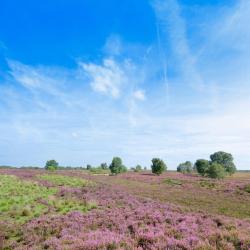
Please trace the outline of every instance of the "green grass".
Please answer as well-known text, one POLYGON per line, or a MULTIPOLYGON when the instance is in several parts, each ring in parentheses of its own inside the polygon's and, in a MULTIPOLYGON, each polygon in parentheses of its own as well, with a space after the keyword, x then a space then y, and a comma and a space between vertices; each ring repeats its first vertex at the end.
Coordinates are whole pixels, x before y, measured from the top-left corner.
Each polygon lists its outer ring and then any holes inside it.
POLYGON ((68 176, 53 174, 48 174, 44 175, 41 175, 40 178, 41 179, 51 182, 53 184, 60 186, 77 187, 84 187, 92 184, 91 181, 85 180, 86 179, 76 177, 68 176))
MULTIPOLYGON (((28 181, 19 179, 17 177, 8 175, 0 175, 0 220, 11 221, 19 224, 23 224, 31 219, 39 216, 46 213, 60 213, 64 214, 70 211, 80 211, 85 212, 97 206, 94 202, 81 201, 71 196, 59 197, 55 195, 59 190, 55 187, 46 187, 42 186, 35 182, 28 181)), ((68 177, 72 181, 71 185, 77 186, 81 186, 87 182, 81 179, 79 181, 78 178, 68 177)), ((53 180, 60 184, 63 181, 68 184, 68 179, 63 178, 55 176, 53 180)))
POLYGON ((23 181, 18 179, 17 177, 6 175, 0 175, 0 220, 11 220, 16 222, 23 223, 32 218, 37 217, 46 211, 48 207, 36 201, 41 200, 47 200, 51 196, 56 194, 57 190, 56 188, 48 188, 41 186, 34 182, 23 181))
POLYGON ((181 180, 173 179, 167 179, 163 181, 164 183, 172 186, 181 185, 183 184, 181 180))
MULTIPOLYGON (((23 180, 11 175, 0 175, 0 234, 5 235, 6 244, 8 245, 12 241, 18 241, 22 239, 22 225, 32 219, 44 214, 50 215, 55 214, 65 214, 71 211, 87 212, 87 211, 97 207, 96 201, 79 200, 69 195, 62 197, 57 196, 58 188, 56 187, 45 187, 35 182, 23 180)), ((84 182, 77 181, 73 177, 73 183, 78 186, 82 185, 84 182)), ((58 183, 64 179, 55 178, 58 183)), ((6 249, 13 249, 8 247, 6 249)), ((71 179, 72 177, 67 177, 71 179)))
POLYGON ((108 169, 96 168, 92 168, 88 171, 90 171, 90 173, 95 174, 105 175, 110 174, 110 170, 108 169))

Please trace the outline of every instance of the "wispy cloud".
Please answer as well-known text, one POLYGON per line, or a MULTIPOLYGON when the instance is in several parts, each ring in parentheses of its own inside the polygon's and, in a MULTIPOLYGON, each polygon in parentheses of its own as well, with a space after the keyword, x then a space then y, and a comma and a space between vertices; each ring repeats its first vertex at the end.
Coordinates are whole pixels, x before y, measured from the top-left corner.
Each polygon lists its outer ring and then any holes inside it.
POLYGON ((160 46, 165 50, 167 55, 168 67, 173 68, 171 64, 175 64, 175 70, 178 70, 177 74, 185 78, 185 83, 188 84, 198 90, 204 88, 204 83, 202 77, 200 73, 196 67, 196 60, 195 56, 190 49, 188 40, 187 38, 186 23, 185 19, 181 16, 181 7, 177 0, 156 0, 152 2, 156 13, 157 21, 157 26, 160 30, 157 31, 158 35, 158 39, 164 44, 171 44, 169 49, 165 46, 160 46))
POLYGON ((144 91, 139 89, 140 90, 135 90, 133 94, 134 98, 139 99, 137 100, 144 101, 146 99, 145 92, 144 91))
POLYGON ((127 82, 126 75, 119 65, 113 60, 111 59, 104 59, 103 64, 99 65, 91 63, 88 64, 84 63, 80 63, 80 65, 86 72, 90 78, 91 80, 91 86, 95 91, 106 94, 110 95, 115 98, 118 98, 120 95, 120 87, 127 82))

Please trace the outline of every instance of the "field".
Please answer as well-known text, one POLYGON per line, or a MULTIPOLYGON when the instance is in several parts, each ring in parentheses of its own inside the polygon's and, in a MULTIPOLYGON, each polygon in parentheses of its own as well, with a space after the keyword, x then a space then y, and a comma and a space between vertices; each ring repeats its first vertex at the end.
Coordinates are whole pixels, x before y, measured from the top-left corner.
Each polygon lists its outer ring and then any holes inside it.
POLYGON ((60 170, 56 171, 13 169, 0 169, 0 249, 35 249, 72 249, 94 250, 101 249, 195 249, 199 250, 220 249, 250 249, 250 173, 239 172, 222 180, 213 180, 195 175, 186 175, 175 172, 167 172, 159 176, 154 175, 147 171, 135 173, 130 171, 113 177, 105 174, 99 175, 89 171, 79 170, 60 170))

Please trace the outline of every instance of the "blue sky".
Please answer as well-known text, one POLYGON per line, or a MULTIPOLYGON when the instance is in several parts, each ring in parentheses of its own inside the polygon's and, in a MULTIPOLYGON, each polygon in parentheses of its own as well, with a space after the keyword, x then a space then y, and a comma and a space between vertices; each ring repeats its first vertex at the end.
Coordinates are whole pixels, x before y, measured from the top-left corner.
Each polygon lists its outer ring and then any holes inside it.
POLYGON ((103 162, 110 162, 113 156, 121 156, 127 166, 133 166, 139 163, 149 167, 152 157, 160 157, 166 161, 170 169, 175 169, 178 163, 188 160, 194 161, 198 158, 208 158, 211 153, 220 150, 231 152, 239 169, 249 169, 250 163, 250 58, 250 2, 246 0, 212 0, 208 1, 188 0, 131 0, 121 1, 109 0, 105 1, 89 0, 20 1, 10 0, 1 4, 0 15, 0 164, 17 165, 38 165, 43 166, 45 161, 52 158, 58 160, 60 164, 77 166, 89 164, 97 165, 103 162))

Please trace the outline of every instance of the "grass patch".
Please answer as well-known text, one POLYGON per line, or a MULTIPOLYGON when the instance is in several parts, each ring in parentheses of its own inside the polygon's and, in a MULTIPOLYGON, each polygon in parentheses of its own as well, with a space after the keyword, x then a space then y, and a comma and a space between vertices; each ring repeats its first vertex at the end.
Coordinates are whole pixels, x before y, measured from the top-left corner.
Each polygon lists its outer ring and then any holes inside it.
POLYGON ((1 220, 11 220, 20 223, 24 223, 28 220, 32 218, 37 217, 46 211, 48 207, 36 201, 41 200, 47 200, 49 196, 56 194, 57 189, 53 188, 48 188, 38 185, 37 183, 19 180, 17 177, 6 175, 0 175, 0 216, 1 220))
MULTIPOLYGON (((35 182, 18 179, 17 177, 9 175, 0 175, 0 236, 5 236, 5 243, 6 247, 2 249, 13 249, 7 245, 14 241, 21 241, 22 237, 22 225, 30 220, 43 214, 53 215, 54 214, 65 214, 71 211, 87 212, 87 211, 97 207, 96 201, 77 200, 76 198, 70 196, 60 197, 57 196, 58 189, 54 187, 45 187, 35 182)), ((82 182, 73 182, 76 185, 82 185, 82 182)))
POLYGON ((216 188, 218 185, 214 182, 207 180, 201 180, 199 183, 200 186, 205 188, 212 189, 216 188))
POLYGON ((83 187, 87 186, 91 184, 91 181, 86 180, 81 178, 76 177, 68 176, 53 174, 47 174, 45 175, 41 175, 40 178, 41 179, 51 182, 53 184, 60 186, 77 187, 83 187))
POLYGON ((92 168, 88 171, 90 171, 90 173, 95 174, 105 175, 110 174, 110 170, 108 169, 96 168, 92 168))
POLYGON ((184 183, 180 180, 174 179, 167 179, 163 181, 164 183, 169 185, 174 186, 182 185, 184 183))
MULTIPOLYGON (((19 224, 23 224, 33 218, 41 215, 47 213, 60 213, 64 214, 70 211, 80 211, 85 212, 97 206, 93 201, 88 202, 86 201, 77 200, 76 198, 68 196, 62 197, 57 197, 56 194, 58 191, 58 189, 53 187, 46 187, 42 186, 35 182, 28 181, 19 179, 17 177, 9 175, 0 175, 0 220, 5 221, 11 221, 19 224)), ((73 178, 71 185, 76 186, 81 186, 87 182, 81 179, 77 180, 72 177, 66 177, 66 184, 68 183, 69 179, 73 178)), ((65 179, 60 177, 55 179, 57 183, 65 182, 65 179)))

